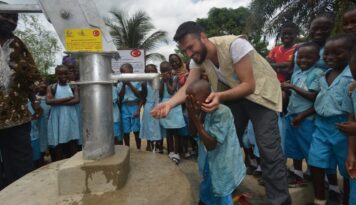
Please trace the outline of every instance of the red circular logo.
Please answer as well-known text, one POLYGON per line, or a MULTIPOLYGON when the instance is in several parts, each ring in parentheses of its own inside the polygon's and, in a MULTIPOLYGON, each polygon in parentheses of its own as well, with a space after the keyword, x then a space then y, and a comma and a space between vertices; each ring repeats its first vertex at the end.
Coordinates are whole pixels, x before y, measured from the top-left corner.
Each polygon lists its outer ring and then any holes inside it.
POLYGON ((141 55, 141 51, 137 49, 135 49, 131 51, 131 56, 136 57, 142 56, 141 55))
POLYGON ((93 36, 98 37, 100 35, 100 31, 98 30, 94 30, 93 32, 93 36))

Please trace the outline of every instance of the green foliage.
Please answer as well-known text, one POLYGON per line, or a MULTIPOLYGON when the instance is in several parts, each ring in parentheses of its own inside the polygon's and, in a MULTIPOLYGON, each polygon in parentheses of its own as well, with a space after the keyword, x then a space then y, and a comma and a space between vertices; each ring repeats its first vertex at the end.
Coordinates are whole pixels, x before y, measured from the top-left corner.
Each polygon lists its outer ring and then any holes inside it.
POLYGON ((264 40, 266 39, 261 35, 263 34, 260 26, 254 23, 251 19, 251 13, 249 9, 244 7, 240 7, 236 9, 226 8, 212 8, 209 12, 207 18, 199 18, 195 21, 204 28, 206 33, 207 33, 208 37, 226 35, 245 35, 258 52, 264 56, 268 53, 267 47, 268 43, 264 40))
POLYGON ((355 4, 355 0, 267 0, 269 1, 261 0, 252 0, 250 7, 255 24, 256 23, 264 27, 264 31, 268 34, 274 34, 279 32, 279 28, 286 22, 293 22, 297 24, 300 28, 303 33, 307 32, 310 25, 312 19, 321 14, 329 13, 336 16, 336 23, 335 32, 341 32, 340 26, 342 22, 341 17, 347 8, 353 4, 355 4))
POLYGON ((57 40, 56 35, 54 32, 48 30, 42 25, 37 17, 33 15, 21 14, 19 22, 21 24, 15 32, 15 33, 25 44, 29 50, 33 57, 38 68, 42 74, 47 75, 49 69, 55 66, 55 59, 56 53, 60 51, 60 47, 57 40))
POLYGON ((141 11, 135 12, 132 16, 128 16, 124 11, 120 10, 114 10, 109 13, 113 16, 110 18, 106 18, 105 21, 107 25, 110 29, 110 33, 118 49, 137 48, 144 48, 147 54, 146 56, 146 60, 151 60, 156 59, 161 60, 165 60, 164 55, 157 53, 148 53, 163 43, 168 43, 167 32, 159 30, 154 32, 155 28, 151 21, 151 19, 145 12, 141 11))

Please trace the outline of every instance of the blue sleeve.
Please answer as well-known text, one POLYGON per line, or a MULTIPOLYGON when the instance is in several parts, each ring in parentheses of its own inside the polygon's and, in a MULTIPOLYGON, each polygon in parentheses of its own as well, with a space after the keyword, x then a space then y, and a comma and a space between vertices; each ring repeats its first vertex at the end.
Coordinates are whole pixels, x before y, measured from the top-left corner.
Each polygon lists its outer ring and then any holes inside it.
POLYGON ((351 96, 349 93, 348 95, 348 88, 349 90, 348 86, 345 90, 345 91, 347 94, 345 94, 344 100, 342 102, 341 109, 346 112, 352 114, 354 114, 354 110, 353 106, 352 95, 356 95, 356 93, 355 91, 353 91, 351 96))
POLYGON ((224 108, 219 107, 210 117, 209 122, 209 128, 207 131, 210 135, 216 139, 218 143, 222 144, 225 140, 228 135, 229 135, 228 131, 231 130, 229 126, 234 126, 233 116, 232 116, 231 112, 228 108, 224 107, 224 108))
POLYGON ((320 81, 323 76, 324 76, 324 72, 322 70, 318 69, 314 72, 313 76, 314 75, 312 80, 309 86, 309 90, 311 90, 319 92, 320 90, 320 81))

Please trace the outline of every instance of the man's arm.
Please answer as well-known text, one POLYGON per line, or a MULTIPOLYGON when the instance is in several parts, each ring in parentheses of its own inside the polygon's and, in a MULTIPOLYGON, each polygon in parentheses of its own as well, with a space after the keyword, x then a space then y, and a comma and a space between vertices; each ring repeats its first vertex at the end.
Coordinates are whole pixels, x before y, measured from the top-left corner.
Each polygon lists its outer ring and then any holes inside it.
POLYGON ((162 118, 168 115, 169 112, 171 108, 175 107, 175 106, 184 102, 186 97, 185 91, 189 84, 196 80, 200 79, 201 71, 199 68, 195 68, 190 70, 186 83, 180 88, 177 92, 170 100, 163 103, 161 103, 154 107, 152 111, 151 112, 152 116, 156 118, 162 118))
POLYGON ((215 110, 219 104, 219 102, 227 101, 229 100, 242 98, 254 93, 255 87, 255 80, 254 78, 251 58, 248 53, 238 62, 234 64, 233 63, 233 68, 240 80, 240 84, 228 90, 221 92, 212 92, 206 100, 206 101, 203 105, 204 110, 209 112, 215 110))

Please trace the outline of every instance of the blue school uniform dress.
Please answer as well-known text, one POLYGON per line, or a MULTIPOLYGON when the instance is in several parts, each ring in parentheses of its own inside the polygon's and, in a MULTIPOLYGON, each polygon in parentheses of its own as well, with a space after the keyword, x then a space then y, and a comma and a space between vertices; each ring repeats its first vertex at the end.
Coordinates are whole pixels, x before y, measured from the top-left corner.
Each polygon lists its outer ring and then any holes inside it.
MULTIPOLYGON (((125 86, 125 94, 122 100, 121 111, 121 118, 123 129, 123 134, 127 134, 131 132, 139 132, 140 130, 140 120, 139 116, 137 117, 134 116, 135 112, 139 109, 139 104, 140 100, 133 92, 129 87, 130 86, 125 86)), ((142 91, 142 87, 140 82, 131 82, 132 85, 140 92, 142 91)), ((119 83, 122 88, 119 90, 123 89, 123 84, 119 83)))
POLYGON ((39 100, 41 108, 42 108, 43 112, 41 116, 37 121, 38 121, 38 127, 40 144, 40 148, 41 152, 46 152, 48 149, 48 142, 47 129, 49 114, 51 106, 46 104, 46 97, 44 96, 37 96, 38 101, 39 100))
MULTIPOLYGON (((32 160, 35 161, 40 159, 41 153, 40 148, 39 131, 38 124, 38 120, 31 120, 31 126, 30 135, 31 139, 32 155, 32 160)), ((31 104, 30 100, 27 105, 27 107, 29 111, 32 115, 35 113, 31 105, 31 104)))
POLYGON ((150 83, 147 83, 147 92, 146 101, 144 107, 142 118, 140 133, 140 138, 142 139, 146 139, 150 141, 154 141, 161 140, 162 138, 162 133, 160 124, 159 119, 153 118, 151 114, 150 113, 151 111, 158 102, 159 100, 159 91, 153 89, 150 83))
MULTIPOLYGON (((166 117, 160 119, 160 123, 164 129, 175 129, 182 128, 185 126, 185 122, 183 116, 182 108, 181 105, 178 105, 173 108, 170 111, 166 117)), ((165 102, 169 100, 169 99, 173 96, 169 94, 167 84, 164 84, 162 100, 162 102, 165 102)))
MULTIPOLYGON (((314 115, 308 117, 302 121, 298 127, 292 127, 292 120, 299 114, 313 107, 313 102, 303 97, 293 90, 292 89, 289 103, 287 109, 288 113, 286 117, 285 142, 285 153, 287 157, 294 159, 300 160, 308 158, 309 150, 312 139, 312 135, 315 130, 314 119, 314 115)), ((307 70, 303 71, 301 69, 294 72, 291 78, 291 83, 296 86, 305 90, 319 91, 319 83, 320 78, 323 74, 323 70, 317 67, 313 66, 307 70)))
MULTIPOLYGON (((346 88, 347 96, 343 102, 342 107, 343 110, 350 114, 353 114, 356 119, 356 89, 353 89, 351 93, 349 90, 349 86, 346 88)), ((351 179, 350 177, 350 189, 349 204, 351 205, 356 204, 356 179, 351 179)), ((354 81, 353 83, 355 83, 354 81)))
POLYGON ((122 129, 120 112, 118 102, 118 94, 121 89, 122 84, 119 85, 113 85, 112 87, 112 91, 113 109, 113 132, 114 136, 118 141, 122 141, 123 137, 122 129))
POLYGON ((204 122, 204 128, 208 134, 217 140, 217 144, 214 150, 207 151, 203 143, 199 138, 198 143, 198 149, 199 153, 198 158, 198 164, 200 172, 203 177, 200 187, 200 200, 208 205, 233 205, 231 194, 235 189, 243 180, 246 174, 246 170, 235 128, 233 116, 229 108, 224 105, 220 104, 218 108, 214 111, 206 114, 204 122))
MULTIPOLYGON (((51 105, 51 111, 49 116, 48 125, 48 144, 51 146, 56 146, 60 144, 66 143, 72 140, 78 140, 80 137, 78 114, 77 113, 76 106, 70 105, 51 105)), ((56 90, 54 98, 57 99, 69 97, 74 95, 69 84, 63 85, 58 84, 56 87, 56 90)))
POLYGON ((340 131, 336 127, 336 123, 347 122, 347 113, 342 108, 343 102, 347 96, 346 88, 352 79, 351 73, 349 67, 346 67, 332 83, 330 86, 327 84, 326 77, 331 70, 328 70, 325 75, 321 78, 319 83, 320 87, 320 91, 318 94, 314 105, 317 115, 315 119, 315 124, 316 128, 313 134, 313 138, 310 147, 308 161, 311 166, 313 166, 329 170, 334 170, 337 164, 341 175, 347 177, 347 174, 345 166, 345 162, 347 155, 347 137, 340 131))

